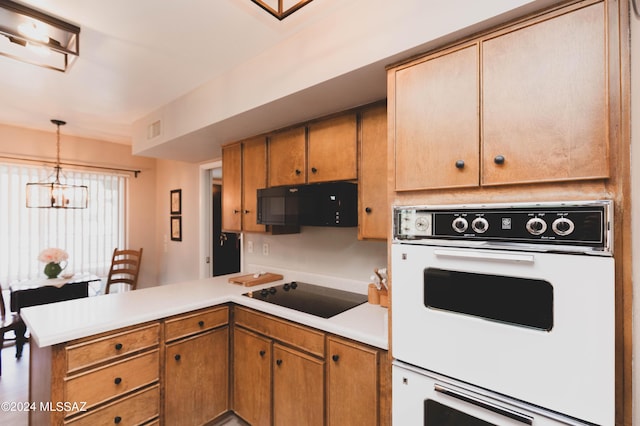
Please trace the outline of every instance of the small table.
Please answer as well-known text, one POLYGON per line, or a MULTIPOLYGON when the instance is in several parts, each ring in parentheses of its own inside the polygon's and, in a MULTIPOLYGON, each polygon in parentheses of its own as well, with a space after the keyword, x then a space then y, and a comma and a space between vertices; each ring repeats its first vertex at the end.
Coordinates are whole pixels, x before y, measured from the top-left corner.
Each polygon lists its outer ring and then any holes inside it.
MULTIPOLYGON (((89 293, 89 282, 101 281, 98 276, 91 274, 76 274, 68 278, 43 279, 16 281, 10 284, 10 307, 11 311, 19 313, 21 308, 63 301, 88 297, 89 293)), ((16 357, 20 359, 23 347, 26 340, 25 335, 26 329, 26 327, 19 327, 16 331, 16 357)))

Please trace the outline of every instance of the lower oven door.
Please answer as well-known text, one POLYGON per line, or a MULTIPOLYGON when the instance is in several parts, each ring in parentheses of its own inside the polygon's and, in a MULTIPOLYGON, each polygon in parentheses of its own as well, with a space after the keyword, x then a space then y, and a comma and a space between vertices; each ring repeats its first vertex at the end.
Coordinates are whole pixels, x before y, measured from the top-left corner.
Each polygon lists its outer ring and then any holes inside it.
POLYGON ((444 247, 403 244, 392 244, 392 355, 398 360, 573 417, 598 424, 613 424, 615 415, 614 394, 615 369, 614 314, 614 258, 577 255, 444 247))
POLYGON ((457 426, 492 426, 533 425, 540 426, 573 425, 582 424, 572 419, 483 390, 424 371, 395 361, 393 367, 393 406, 392 419, 394 425, 457 426))

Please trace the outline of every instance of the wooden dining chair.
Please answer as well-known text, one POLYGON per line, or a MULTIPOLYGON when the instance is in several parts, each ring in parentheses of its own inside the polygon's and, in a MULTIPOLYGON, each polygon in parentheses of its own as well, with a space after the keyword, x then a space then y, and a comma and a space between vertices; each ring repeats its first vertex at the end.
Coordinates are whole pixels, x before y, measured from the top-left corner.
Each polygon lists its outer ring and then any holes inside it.
POLYGON ((137 250, 130 250, 128 249, 120 250, 116 248, 113 253, 111 266, 106 283, 105 294, 109 294, 112 286, 121 284, 128 285, 130 290, 135 290, 137 285, 140 266, 143 249, 137 250))
POLYGON ((5 339, 5 333, 13 331, 15 335, 16 345, 16 358, 21 358, 24 341, 18 337, 24 335, 26 327, 19 314, 11 312, 7 313, 5 302, 3 295, 3 292, 0 288, 0 377, 2 373, 1 351, 4 345, 5 339))

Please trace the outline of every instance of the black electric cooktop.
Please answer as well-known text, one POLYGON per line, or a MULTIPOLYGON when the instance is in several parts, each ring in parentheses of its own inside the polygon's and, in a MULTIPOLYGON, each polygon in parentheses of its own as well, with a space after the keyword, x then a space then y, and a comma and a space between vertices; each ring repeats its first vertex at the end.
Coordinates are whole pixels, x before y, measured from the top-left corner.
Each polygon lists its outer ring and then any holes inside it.
POLYGON ((292 281, 292 282, 259 290, 251 291, 242 295, 324 318, 330 318, 334 316, 359 305, 367 301, 367 295, 301 282, 292 281))

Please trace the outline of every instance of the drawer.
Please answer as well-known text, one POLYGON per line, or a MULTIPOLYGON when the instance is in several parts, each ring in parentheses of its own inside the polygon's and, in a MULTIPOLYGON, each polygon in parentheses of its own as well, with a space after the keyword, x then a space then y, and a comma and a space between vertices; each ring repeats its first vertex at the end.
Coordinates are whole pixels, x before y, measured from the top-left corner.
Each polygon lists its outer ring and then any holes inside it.
POLYGON ((165 341, 167 342, 204 331, 228 324, 228 306, 223 306, 174 317, 165 321, 165 341))
POLYGON ((239 307, 236 307, 234 312, 235 324, 239 325, 272 338, 281 342, 289 344, 319 357, 324 358, 325 354, 325 334, 316 330, 274 317, 239 307))
POLYGON ((87 426, 112 424, 127 425, 137 425, 151 420, 159 416, 159 401, 160 395, 159 384, 137 392, 127 397, 123 398, 96 410, 64 422, 74 426, 87 426))
POLYGON ((78 375, 65 378, 64 391, 64 401, 75 402, 86 402, 87 408, 106 401, 115 397, 140 388, 157 381, 159 376, 159 355, 158 350, 149 352, 134 356, 78 375))
POLYGON ((74 344, 66 345, 67 372, 72 372, 118 358, 124 355, 129 354, 158 345, 159 341, 159 324, 155 323, 145 327, 141 327, 125 331, 112 333, 104 337, 74 344))

